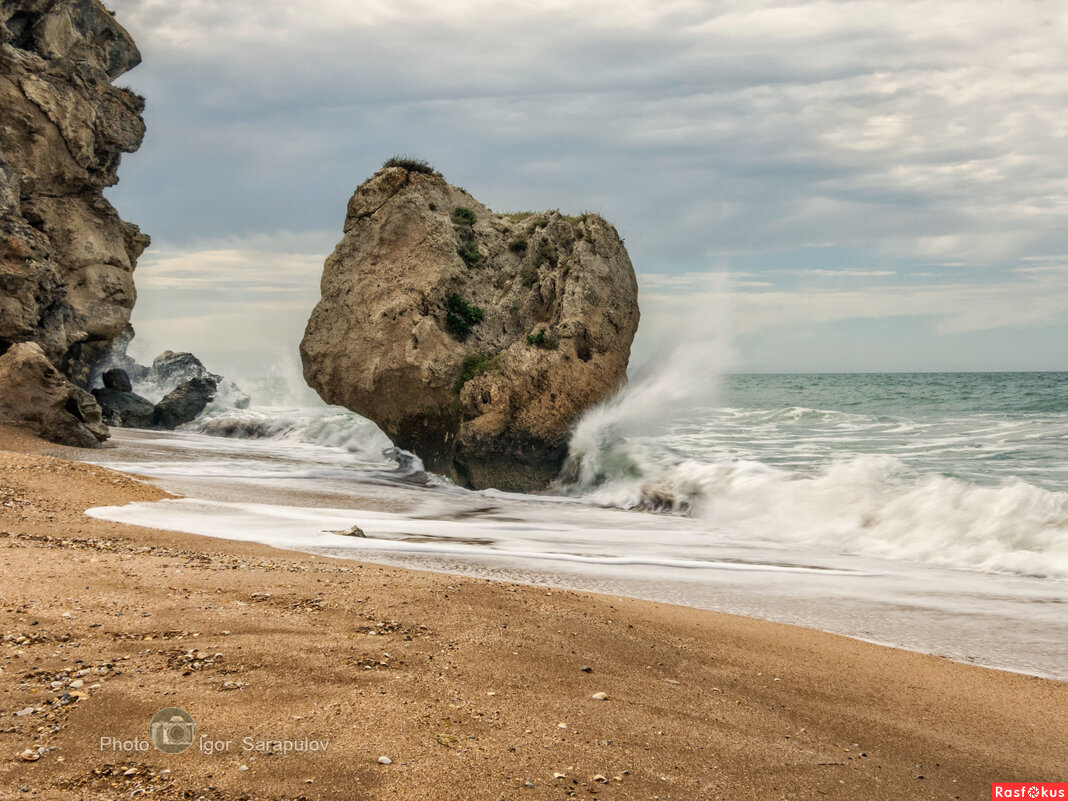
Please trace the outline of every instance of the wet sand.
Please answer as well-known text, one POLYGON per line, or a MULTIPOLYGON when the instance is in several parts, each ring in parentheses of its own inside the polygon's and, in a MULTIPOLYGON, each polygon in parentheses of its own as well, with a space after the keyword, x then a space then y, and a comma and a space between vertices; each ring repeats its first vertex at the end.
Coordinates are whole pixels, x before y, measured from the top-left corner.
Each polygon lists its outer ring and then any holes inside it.
POLYGON ((0 429, 0 749, 0 798, 411 799, 611 798, 626 799, 989 798, 991 781, 1063 780, 1068 684, 964 665, 805 629, 656 603, 399 569, 98 521, 84 516, 85 508, 166 497, 156 486, 95 466, 50 457, 62 451, 11 429, 0 429), (149 721, 162 708, 186 709, 197 722, 195 746, 181 754, 167 755, 148 745, 149 721))

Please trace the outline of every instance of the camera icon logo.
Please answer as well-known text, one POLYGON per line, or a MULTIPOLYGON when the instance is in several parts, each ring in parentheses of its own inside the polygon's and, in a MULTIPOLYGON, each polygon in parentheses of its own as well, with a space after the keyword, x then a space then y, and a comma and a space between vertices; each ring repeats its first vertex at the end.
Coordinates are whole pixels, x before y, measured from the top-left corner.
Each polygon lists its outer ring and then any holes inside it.
POLYGON ((190 714, 179 708, 165 708, 157 713, 152 719, 149 729, 150 740, 157 749, 165 753, 172 754, 180 753, 188 749, 193 743, 195 735, 195 722, 190 714))

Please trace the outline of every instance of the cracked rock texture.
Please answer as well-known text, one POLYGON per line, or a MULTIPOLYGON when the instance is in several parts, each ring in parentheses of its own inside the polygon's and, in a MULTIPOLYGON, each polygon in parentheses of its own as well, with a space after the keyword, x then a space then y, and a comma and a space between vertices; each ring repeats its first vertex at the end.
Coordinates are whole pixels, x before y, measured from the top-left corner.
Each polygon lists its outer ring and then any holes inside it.
POLYGON ((321 283, 322 298, 310 317, 301 347, 305 379, 327 402, 342 405, 376 422, 395 444, 420 456, 428 468, 473 488, 542 489, 556 476, 566 456, 570 425, 581 412, 617 391, 624 384, 631 343, 638 324, 637 286, 633 268, 616 229, 596 214, 569 217, 558 212, 496 214, 439 175, 388 166, 360 186, 349 202, 343 238, 326 262, 321 283))
POLYGON ((80 447, 93 447, 108 438, 108 431, 102 420, 100 408, 90 393, 74 385, 58 372, 35 342, 13 344, 0 358, 0 418, 6 418, 41 436, 62 444, 80 447))
POLYGON ((121 220, 101 190, 116 183, 120 154, 137 150, 144 136, 143 99, 130 91, 112 86, 112 81, 140 62, 140 55, 130 36, 96 0, 1 0, 0 5, 0 217, 0 354, 20 342, 34 342, 63 376, 87 389, 95 367, 109 352, 112 342, 126 331, 135 296, 133 273, 136 260, 150 241, 136 226, 121 220))

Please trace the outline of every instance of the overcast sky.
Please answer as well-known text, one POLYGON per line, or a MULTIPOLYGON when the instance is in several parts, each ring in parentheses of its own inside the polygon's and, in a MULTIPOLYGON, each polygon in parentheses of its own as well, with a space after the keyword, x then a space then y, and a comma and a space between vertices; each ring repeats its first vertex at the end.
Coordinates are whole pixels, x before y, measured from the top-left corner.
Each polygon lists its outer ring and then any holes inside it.
POLYGON ((165 348, 194 350, 215 369, 248 374, 260 363, 292 366, 306 317, 317 299, 322 261, 338 240, 351 191, 394 153, 418 154, 494 210, 548 209, 599 211, 620 229, 640 277, 642 321, 634 357, 638 361, 694 319, 714 321, 713 331, 731 335, 735 371, 1068 369, 1068 6, 1061 0, 722 2, 595 0, 425 3, 412 0, 305 0, 108 0, 141 48, 145 63, 118 81, 146 94, 148 134, 140 152, 125 157, 111 200, 155 240, 138 267, 135 354, 148 358, 165 348))

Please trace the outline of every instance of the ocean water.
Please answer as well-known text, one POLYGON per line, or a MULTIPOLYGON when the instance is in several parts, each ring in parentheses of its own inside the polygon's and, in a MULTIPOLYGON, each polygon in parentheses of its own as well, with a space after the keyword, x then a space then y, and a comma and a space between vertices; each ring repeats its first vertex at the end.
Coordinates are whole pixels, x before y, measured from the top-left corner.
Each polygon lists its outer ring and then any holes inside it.
POLYGON ((154 477, 184 499, 92 510, 106 519, 394 564, 627 595, 789 622, 976 663, 1068 679, 1068 373, 968 374, 719 375, 715 353, 681 347, 657 360, 655 369, 637 372, 628 390, 578 420, 565 473, 549 493, 530 495, 465 490, 423 471, 417 459, 396 450, 370 422, 339 408, 289 406, 215 407, 180 432, 116 431, 115 445, 93 456, 108 466, 154 477), (357 524, 366 537, 344 535, 357 524))

